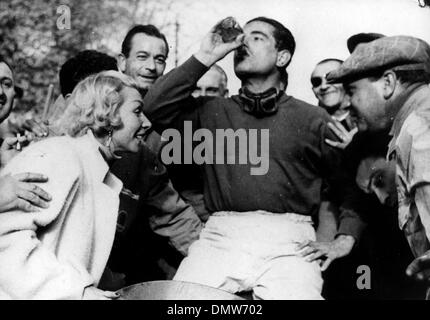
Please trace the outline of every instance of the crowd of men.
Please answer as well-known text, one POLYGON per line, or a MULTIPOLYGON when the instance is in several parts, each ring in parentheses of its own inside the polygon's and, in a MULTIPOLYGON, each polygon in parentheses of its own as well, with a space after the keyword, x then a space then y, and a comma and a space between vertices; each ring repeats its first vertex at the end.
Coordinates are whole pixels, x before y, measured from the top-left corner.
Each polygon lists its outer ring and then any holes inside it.
MULTIPOLYGON (((124 154, 110 169, 123 182, 115 239, 109 261, 98 287, 112 291, 142 281, 168 279, 197 283, 259 299, 424 298, 430 275, 430 48, 426 42, 410 36, 385 36, 381 34, 360 34, 352 36, 346 44, 351 54, 345 61, 330 56, 317 63, 310 77, 310 87, 318 101, 318 107, 289 96, 287 68, 295 52, 296 43, 293 34, 278 21, 262 16, 246 22, 242 33, 228 43, 212 29, 202 41, 200 49, 181 65, 163 76, 170 49, 166 38, 154 25, 138 25, 128 30, 117 58, 92 50, 84 50, 64 63, 59 73, 60 95, 51 108, 54 115, 48 123, 34 123, 25 129, 34 133, 6 136, 1 140, 0 161, 2 167, 32 140, 39 140, 62 134, 62 123, 57 118, 67 107, 67 101, 77 84, 90 75, 107 70, 118 70, 136 80, 143 97, 144 113, 152 123, 153 130, 138 154, 124 154), (163 137, 164 130, 175 129, 183 135, 187 135, 185 122, 191 122, 194 135, 204 131, 206 163, 164 164, 161 152, 169 140, 163 137), (246 161, 235 163, 240 157, 241 146, 216 148, 208 136, 216 137, 219 129, 247 132, 268 130, 270 139, 268 145, 250 143, 247 149, 268 157, 268 172, 253 176, 253 164, 246 161), (230 96, 226 72, 215 63, 234 52, 234 72, 241 82, 239 93, 230 96), (363 290, 357 287, 357 268, 362 265, 370 265, 372 284, 363 290)), ((0 214, 17 208, 32 212, 49 205, 50 197, 42 188, 47 178, 32 172, 25 175, 0 177, 0 214)), ((0 122, 6 121, 13 107, 15 95, 20 93, 10 62, 4 56, 0 61, 0 122)), ((193 147, 182 139, 182 153, 193 153, 193 147)))

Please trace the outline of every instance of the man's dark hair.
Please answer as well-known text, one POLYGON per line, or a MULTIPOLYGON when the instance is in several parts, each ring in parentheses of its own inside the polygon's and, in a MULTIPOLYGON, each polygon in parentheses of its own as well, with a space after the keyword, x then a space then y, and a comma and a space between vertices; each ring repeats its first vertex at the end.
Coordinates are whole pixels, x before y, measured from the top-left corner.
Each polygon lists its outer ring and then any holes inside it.
POLYGON ((381 157, 385 158, 388 151, 388 147, 391 137, 389 133, 385 131, 378 132, 360 132, 355 135, 351 143, 347 147, 344 151, 345 164, 348 170, 355 176, 356 171, 361 161, 366 158, 373 157, 381 157))
POLYGON ((66 61, 62 66, 59 74, 60 86, 63 97, 71 93, 80 81, 93 74, 108 70, 118 70, 116 59, 104 53, 93 50, 86 50, 80 52, 75 56, 66 61))
POLYGON ((263 22, 269 24, 274 27, 275 30, 273 34, 276 42, 276 49, 281 50, 287 49, 293 57, 295 51, 296 45, 295 40, 291 32, 286 27, 276 20, 265 17, 258 17, 248 21, 247 24, 258 21, 263 22))
POLYGON ((396 70, 394 71, 400 82, 400 83, 405 84, 410 84, 417 83, 421 82, 428 83, 430 82, 430 74, 427 72, 423 70, 396 70))
POLYGON ((160 32, 158 28, 153 25, 149 24, 150 25, 137 25, 131 28, 127 33, 122 43, 121 49, 121 53, 126 57, 129 57, 132 45, 132 40, 135 35, 141 33, 145 34, 149 36, 155 37, 163 40, 165 44, 166 48, 166 59, 167 57, 169 52, 169 48, 165 35, 160 32))

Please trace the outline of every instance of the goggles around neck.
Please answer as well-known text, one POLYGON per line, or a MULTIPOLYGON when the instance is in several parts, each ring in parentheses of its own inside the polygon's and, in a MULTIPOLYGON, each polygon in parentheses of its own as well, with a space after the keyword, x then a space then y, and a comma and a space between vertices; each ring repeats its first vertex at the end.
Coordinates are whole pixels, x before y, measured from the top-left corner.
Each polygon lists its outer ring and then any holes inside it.
POLYGON ((278 109, 278 100, 284 92, 283 91, 279 91, 275 88, 271 88, 261 93, 256 94, 249 91, 246 87, 239 89, 239 96, 242 103, 242 107, 244 111, 248 113, 253 115, 258 118, 269 116, 276 113, 278 109))

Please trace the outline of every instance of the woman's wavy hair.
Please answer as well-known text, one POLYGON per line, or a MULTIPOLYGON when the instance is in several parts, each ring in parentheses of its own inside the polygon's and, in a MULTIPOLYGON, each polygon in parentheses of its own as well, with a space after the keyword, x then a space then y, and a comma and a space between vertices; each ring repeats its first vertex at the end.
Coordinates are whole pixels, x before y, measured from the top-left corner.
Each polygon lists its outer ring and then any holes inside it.
POLYGON ((122 124, 119 114, 119 109, 124 100, 120 92, 125 87, 129 87, 138 89, 136 82, 130 77, 116 71, 105 71, 90 76, 81 81, 73 91, 67 103, 66 110, 58 125, 62 132, 74 137, 84 135, 90 128, 96 137, 104 137, 111 131, 121 126, 122 124))

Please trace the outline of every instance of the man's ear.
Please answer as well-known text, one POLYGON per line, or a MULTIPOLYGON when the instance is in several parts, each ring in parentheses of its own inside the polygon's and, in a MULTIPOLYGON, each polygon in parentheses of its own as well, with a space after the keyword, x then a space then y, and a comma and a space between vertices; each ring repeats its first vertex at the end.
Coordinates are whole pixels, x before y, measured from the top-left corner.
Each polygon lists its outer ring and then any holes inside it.
POLYGON ((281 68, 287 66, 291 59, 291 53, 287 50, 286 49, 278 52, 276 66, 281 68))
POLYGON ((382 91, 383 89, 383 95, 385 99, 388 99, 393 95, 397 85, 398 85, 398 79, 394 71, 392 70, 387 70, 383 73, 382 77, 383 85, 382 91))
POLYGON ((118 70, 122 72, 123 73, 125 73, 126 69, 126 60, 127 60, 124 54, 120 53, 117 58, 117 62, 118 70))

